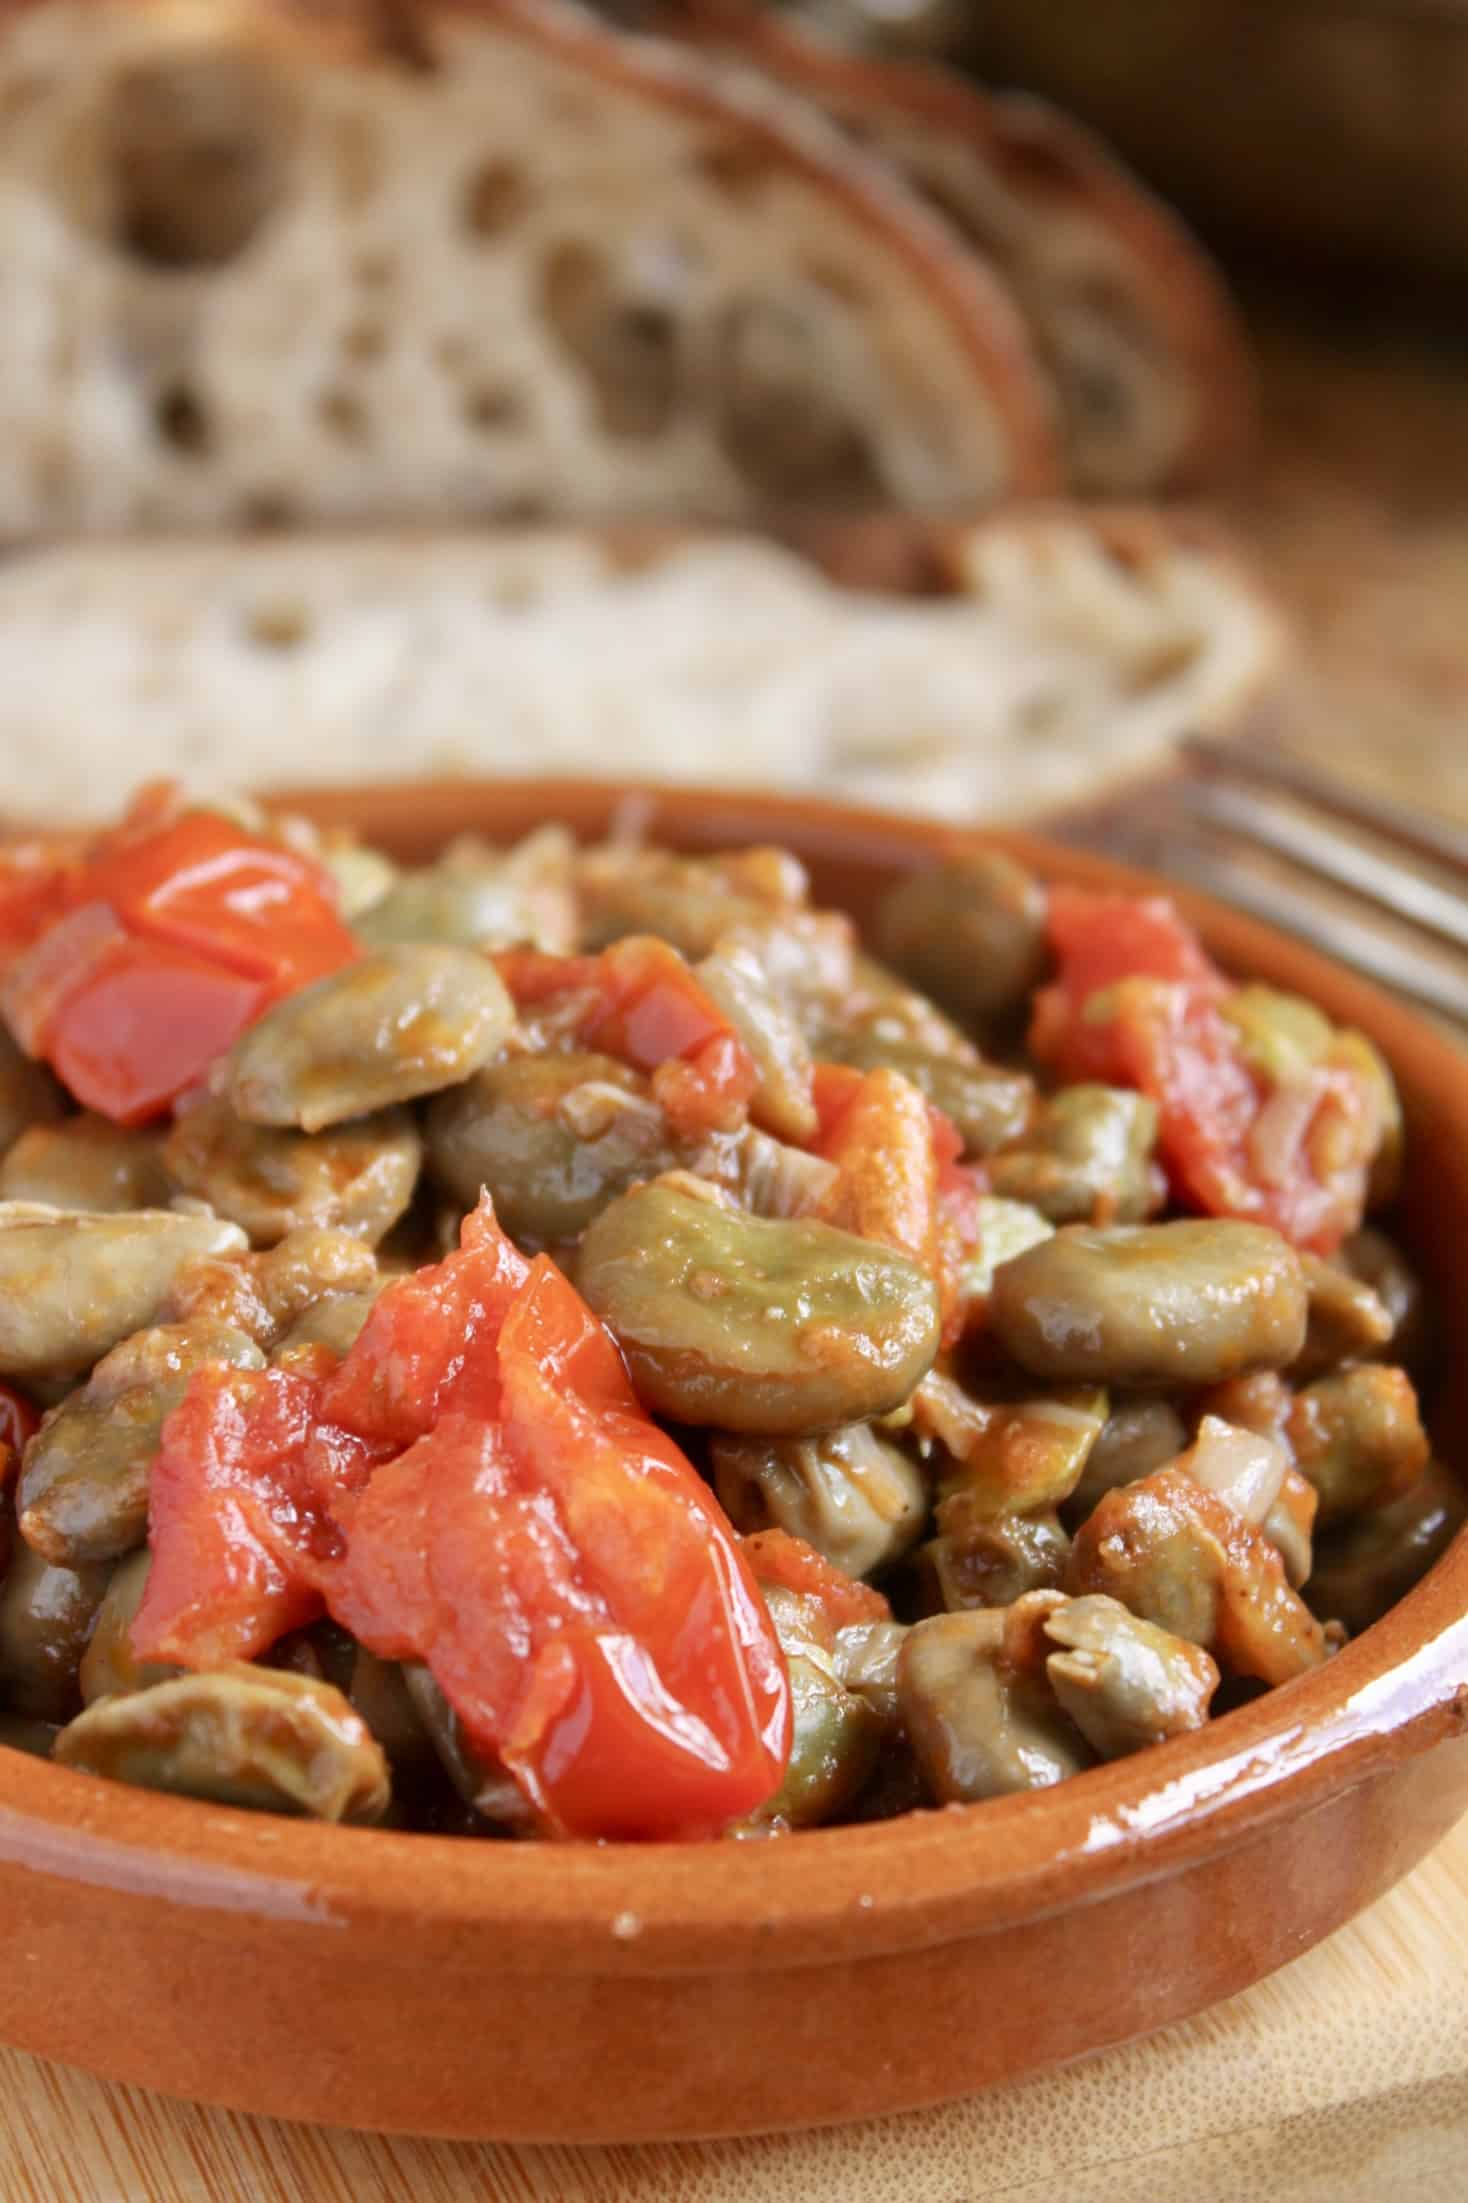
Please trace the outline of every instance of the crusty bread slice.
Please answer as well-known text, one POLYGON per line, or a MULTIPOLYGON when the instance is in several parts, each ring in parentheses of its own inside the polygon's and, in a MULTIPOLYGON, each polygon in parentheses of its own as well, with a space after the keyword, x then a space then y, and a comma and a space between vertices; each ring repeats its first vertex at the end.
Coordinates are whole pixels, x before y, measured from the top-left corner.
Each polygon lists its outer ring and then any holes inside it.
POLYGON ((0 536, 138 527, 659 513, 741 520, 784 506, 954 510, 1056 481, 1043 381, 1005 287, 921 202, 799 99, 770 84, 731 85, 716 58, 615 32, 560 0, 444 0, 430 8, 389 0, 0 0, 0 536))
POLYGON ((1242 332, 1218 273, 1181 223, 1080 124, 1035 98, 989 93, 936 65, 875 60, 840 50, 753 0, 652 0, 662 28, 753 64, 823 105, 848 131, 892 160, 970 243, 1000 268, 1020 303, 1055 389, 1072 488, 1118 498, 1207 487, 1228 473, 1247 440, 1252 414, 1251 378, 1242 332))
POLYGON ((1157 764, 1186 730, 1227 731, 1249 717, 1277 671, 1280 643, 1272 617, 1228 557, 1184 523, 1039 507, 972 526, 812 530, 805 551, 745 535, 569 530, 55 545, 0 561, 0 739, 6 809, 39 820, 109 812, 141 777, 176 772, 198 789, 478 772, 647 776, 827 792, 969 820, 1016 818, 1077 801, 1157 764))

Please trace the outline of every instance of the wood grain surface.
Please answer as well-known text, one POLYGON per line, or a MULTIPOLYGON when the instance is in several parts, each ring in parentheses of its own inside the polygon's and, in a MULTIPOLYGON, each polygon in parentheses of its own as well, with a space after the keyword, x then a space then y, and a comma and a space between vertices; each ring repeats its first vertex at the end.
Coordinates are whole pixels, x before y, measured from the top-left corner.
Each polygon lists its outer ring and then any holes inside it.
MULTIPOLYGON (((1468 1821, 1412 1877, 1354 1925, 1253 1991, 1164 2034, 1065 2071, 933 2112, 801 2137, 639 2149, 532 2149, 406 2141, 300 2128, 182 2105, 0 2051, 0 2203, 482 2203, 983 2203, 987 2198, 1100 2203, 1458 2203, 1468 2196, 1468 1821)), ((1306 650, 1292 713, 1292 739, 1376 784, 1468 815, 1468 375, 1455 338, 1406 332, 1392 304, 1355 298, 1311 320, 1272 301, 1258 319, 1266 376, 1266 461, 1236 501, 1232 517, 1300 623, 1306 650)))

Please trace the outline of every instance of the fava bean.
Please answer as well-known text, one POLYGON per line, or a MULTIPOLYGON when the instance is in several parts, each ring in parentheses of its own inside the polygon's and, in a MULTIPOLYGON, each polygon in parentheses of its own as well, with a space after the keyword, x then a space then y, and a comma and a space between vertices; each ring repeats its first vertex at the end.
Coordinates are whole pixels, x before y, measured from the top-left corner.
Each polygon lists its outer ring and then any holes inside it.
POLYGON ((1016 1010, 1044 972, 1046 903, 1043 889, 1020 866, 996 851, 977 850, 939 866, 917 871, 888 892, 878 907, 875 934, 878 952, 911 982, 960 1020, 993 1021, 1016 1010))
POLYGON ((89 1705, 101 1698, 144 1689, 179 1672, 170 1664, 141 1661, 133 1650, 130 1637, 131 1626, 142 1602, 151 1565, 151 1554, 142 1547, 119 1562, 113 1571, 80 1663, 78 1679, 83 1702, 89 1705))
POLYGON ((1340 1621, 1354 1633, 1366 1628, 1420 1579, 1442 1554, 1468 1518, 1468 1504, 1460 1486, 1441 1465, 1433 1462, 1404 1496, 1387 1505, 1347 1518, 1318 1542, 1306 1594, 1310 1607, 1323 1619, 1340 1621))
POLYGON ((410 1206, 422 1156, 422 1144, 410 1112, 399 1107, 315 1134, 245 1123, 222 1097, 206 1099, 178 1119, 164 1149, 168 1168, 178 1185, 242 1227, 257 1246, 275 1245, 291 1231, 303 1228, 341 1229, 376 1245, 410 1206))
POLYGON ((239 1328, 207 1320, 145 1329, 122 1342, 98 1363, 86 1385, 51 1410, 25 1449, 17 1496, 20 1528, 28 1543, 50 1560, 73 1567, 125 1555, 141 1543, 146 1533, 149 1479, 165 1419, 180 1402, 195 1369, 220 1364, 240 1368, 263 1368, 264 1356, 252 1339, 239 1328))
POLYGON ((855 1423, 809 1439, 715 1439, 711 1452, 716 1490, 729 1518, 742 1535, 777 1526, 807 1541, 849 1576, 864 1577, 898 1561, 920 1534, 927 1511, 927 1484, 920 1466, 899 1447, 878 1435, 868 1423, 855 1423))
POLYGON ((1097 1084, 1079 1084, 1065 1088, 1041 1104, 1031 1127, 989 1161, 989 1182, 995 1196, 1027 1203, 1054 1223, 1087 1222, 1098 1226, 1139 1223, 1160 1210, 1166 1199, 1166 1182, 1154 1159, 1158 1122, 1157 1104, 1141 1094, 1097 1084))
POLYGON ((206 1216, 147 1210, 115 1215, 75 1213, 28 1204, 0 1204, 0 1376, 20 1380, 61 1380, 81 1375, 121 1340, 155 1322, 180 1272, 200 1258, 246 1248, 245 1235, 233 1224, 206 1216))
POLYGON ((889 1412, 906 1400, 934 1358, 939 1336, 938 1292, 930 1276, 905 1256, 816 1220, 765 1220, 745 1214, 697 1182, 664 1180, 625 1193, 595 1219, 580 1246, 576 1277, 582 1293, 620 1341, 642 1400, 677 1421, 774 1436, 805 1436, 889 1412))
POLYGON ((57 1762, 99 1776, 226 1804, 337 1821, 372 1822, 383 1818, 391 1793, 385 1755, 345 1696, 327 1683, 276 1669, 234 1664, 217 1670, 182 1675, 131 1693, 100 1698, 67 1725, 55 1742, 57 1762))
POLYGON ((1405 1371, 1377 1364, 1351 1364, 1305 1387, 1296 1396, 1285 1427, 1298 1467, 1319 1493, 1321 1526, 1326 1527, 1359 1510, 1387 1505, 1405 1495, 1427 1464, 1430 1446, 1421 1425, 1415 1391, 1405 1371))
POLYGON ((0 1200, 38 1203, 99 1213, 167 1207, 176 1187, 164 1162, 162 1142, 154 1130, 122 1128, 99 1116, 84 1112, 56 1123, 34 1125, 19 1136, 0 1164, 0 1200))
POLYGON ((1187 1446, 1187 1431, 1180 1415, 1167 1401, 1156 1398, 1143 1397, 1111 1401, 1110 1412, 1091 1450, 1067 1508, 1067 1519, 1083 1519, 1107 1491, 1134 1481, 1173 1460, 1187 1446))
POLYGON ((1058 1588, 1064 1580, 1071 1542, 1054 1512, 993 1517, 960 1493, 940 1504, 937 1514, 938 1535, 920 1548, 917 1557, 919 1573, 930 1609, 952 1612, 1008 1606, 1029 1592, 1058 1588))
POLYGON ((1101 1594, 1064 1601, 1044 1621, 1045 1636, 1059 1648, 1045 1660, 1046 1676, 1059 1703, 1095 1751, 1111 1760, 1203 1726, 1220 1677, 1214 1661, 1198 1646, 1130 1613, 1119 1601, 1101 1594))
POLYGON ((501 1223, 515 1238, 536 1246, 554 1246, 574 1241, 607 1203, 634 1183, 673 1167, 679 1158, 660 1108, 636 1090, 637 1078, 623 1066, 598 1055, 513 1056, 486 1067, 465 1084, 435 1099, 427 1118, 428 1157, 436 1178, 465 1210, 488 1188, 501 1223))
POLYGON ((248 1124, 297 1127, 311 1132, 458 1084, 482 1067, 500 1048, 514 1025, 514 1005, 489 960, 469 950, 449 945, 412 944, 381 949, 285 998, 242 1035, 218 1069, 217 1089, 248 1124))
POLYGON ((76 1569, 53 1565, 21 1541, 16 1543, 0 1592, 0 1698, 16 1713, 43 1721, 66 1722, 79 1704, 79 1667, 111 1573, 109 1564, 89 1564, 76 1569))
POLYGON ((1287 1366, 1304 1343, 1307 1309, 1304 1275, 1296 1252, 1277 1232, 1248 1223, 1208 1220, 1103 1229, 1071 1225, 997 1269, 992 1288, 992 1324, 1000 1343, 1022 1367, 1039 1376, 1140 1387, 1213 1383, 1254 1368, 1287 1366))
POLYGON ((1092 1750, 1056 1701, 1043 1674, 1030 1674, 1010 1656, 1010 1610, 947 1613, 918 1622, 908 1633, 898 1660, 898 1693, 905 1730, 932 1796, 939 1802, 971 1802, 1055 1784, 1093 1764, 1092 1750))

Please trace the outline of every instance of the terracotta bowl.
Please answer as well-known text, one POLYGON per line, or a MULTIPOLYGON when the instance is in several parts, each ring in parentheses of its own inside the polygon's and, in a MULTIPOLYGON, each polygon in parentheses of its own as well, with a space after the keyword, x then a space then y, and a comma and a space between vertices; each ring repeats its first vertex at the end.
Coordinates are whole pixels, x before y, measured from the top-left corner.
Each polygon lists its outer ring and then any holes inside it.
MULTIPOLYGON (((604 2139, 712 2135, 854 2118, 932 2102, 1132 2037, 1230 1995, 1302 1952, 1389 1889, 1468 1807, 1468 1540, 1463 1537, 1418 1589, 1325 1667, 1186 1738, 1032 1796, 740 1846, 510 1846, 307 1825, 151 1795, 4 1752, 0 1861, 7 1985, 0 2028, 11 2043, 127 2081, 284 2117, 456 2136, 604 2139)), ((545 783, 316 794, 304 806, 414 858, 466 827, 508 838, 549 817, 596 834, 630 798, 658 836, 691 848, 758 839, 786 842, 810 862, 819 895, 862 913, 893 872, 927 862, 956 839, 942 828, 814 803, 545 783)), ((1431 1282, 1448 1340, 1439 1442, 1461 1459, 1468 1408, 1468 1060, 1369 987, 1259 926, 1185 894, 1180 899, 1226 965, 1300 992, 1372 1034, 1394 1064, 1408 1109, 1410 1161, 1400 1227, 1431 1282)), ((1008 834, 996 839, 1048 876, 1145 885, 1115 868, 1008 834)))

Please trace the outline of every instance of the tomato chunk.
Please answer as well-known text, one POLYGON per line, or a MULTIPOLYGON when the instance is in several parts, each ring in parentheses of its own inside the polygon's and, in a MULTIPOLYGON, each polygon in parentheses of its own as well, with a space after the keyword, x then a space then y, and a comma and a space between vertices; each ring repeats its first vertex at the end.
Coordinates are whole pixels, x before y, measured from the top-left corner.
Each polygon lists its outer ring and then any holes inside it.
POLYGON ((1364 1043, 1324 1047, 1318 1059, 1276 1077, 1246 1054, 1234 1005, 1246 999, 1212 963, 1170 904, 1057 887, 1049 900, 1051 940, 1059 966, 1056 980, 1036 998, 1030 1037, 1031 1051, 1066 1079, 1101 1081, 1146 1092, 1159 1106, 1159 1152, 1176 1199, 1197 1211, 1267 1222, 1301 1245, 1326 1255, 1361 1221, 1369 1166, 1381 1139, 1391 1096, 1364 1043))
POLYGON ((845 1574, 809 1543, 779 1528, 761 1530, 741 1540, 742 1553, 758 1584, 786 1590, 817 1601, 832 1629, 850 1624, 892 1618, 887 1598, 870 1586, 845 1574))
POLYGON ((689 1135, 738 1128, 759 1080, 755 1064, 724 1011, 710 998, 683 957, 667 943, 652 937, 633 936, 617 942, 597 956, 560 957, 523 949, 501 953, 494 960, 509 990, 521 1007, 537 1008, 559 995, 585 995, 575 1032, 580 1043, 651 1075, 652 1092, 676 1130, 689 1135))
POLYGON ((460 1251, 387 1289, 348 1356, 325 1377, 300 1371, 201 1371, 166 1426, 149 1497, 153 1570, 131 1637, 140 1656, 203 1666, 254 1654, 326 1609, 382 1658, 426 1660, 476 1748, 511 1771, 550 1831, 575 1836, 645 1838, 710 1834, 773 1794, 783 1774, 792 1731, 789 1683, 773 1626, 725 1517, 690 1463, 641 1409, 613 1340, 546 1256, 529 1265, 499 1230, 487 1201, 465 1223, 460 1251))
POLYGON ((260 1014, 269 998, 259 982, 230 972, 184 950, 124 936, 113 942, 64 994, 47 1024, 45 1052, 59 1077, 79 1102, 122 1125, 139 1125, 158 1115, 180 1094, 200 1081, 207 1069, 260 1014))
POLYGON ((319 1389, 309 1378, 281 1370, 247 1371, 224 1367, 197 1371, 182 1402, 167 1419, 150 1477, 149 1533, 152 1561, 145 1594, 130 1634, 140 1657, 202 1668, 260 1655, 284 1633, 317 1619, 324 1610, 322 1586, 345 1547, 337 1517, 346 1496, 362 1484, 381 1455, 364 1442, 321 1424, 319 1389))

